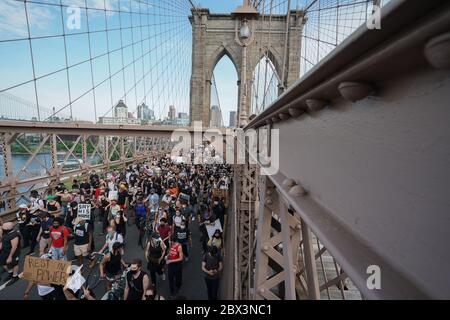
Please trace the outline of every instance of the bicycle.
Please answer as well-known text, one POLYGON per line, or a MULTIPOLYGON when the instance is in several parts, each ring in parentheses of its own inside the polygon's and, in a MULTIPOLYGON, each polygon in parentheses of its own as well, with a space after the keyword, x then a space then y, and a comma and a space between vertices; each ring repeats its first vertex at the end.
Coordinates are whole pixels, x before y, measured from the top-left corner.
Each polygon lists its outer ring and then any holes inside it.
POLYGON ((139 238, 142 249, 145 249, 147 243, 150 238, 153 231, 153 227, 152 222, 148 219, 142 219, 141 222, 140 230, 143 230, 143 232, 140 231, 139 238))
POLYGON ((93 252, 90 257, 91 262, 89 264, 89 272, 86 278, 87 288, 91 289, 95 289, 97 287, 101 280, 100 279, 100 273, 99 266, 103 258, 106 254, 104 253, 97 252, 93 252))
POLYGON ((130 270, 130 266, 123 271, 123 272, 121 276, 113 281, 111 286, 112 286, 111 290, 105 293, 101 300, 119 300, 123 299, 124 291, 125 293, 126 281, 126 276, 129 270, 130 270))

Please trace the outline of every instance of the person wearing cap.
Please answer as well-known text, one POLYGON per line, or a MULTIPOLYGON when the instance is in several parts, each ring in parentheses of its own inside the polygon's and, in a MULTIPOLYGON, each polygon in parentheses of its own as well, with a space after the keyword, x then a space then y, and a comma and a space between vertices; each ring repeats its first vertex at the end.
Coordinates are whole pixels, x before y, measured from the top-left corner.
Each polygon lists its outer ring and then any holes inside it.
POLYGON ((47 212, 48 212, 54 217, 59 217, 59 216, 61 212, 61 208, 60 204, 56 201, 56 197, 52 195, 48 195, 47 198, 47 207, 46 205, 47 212))
POLYGON ((145 252, 145 257, 148 263, 147 268, 150 274, 151 280, 153 285, 157 286, 157 275, 159 275, 164 282, 165 278, 165 274, 163 273, 163 269, 162 262, 164 258, 166 250, 166 246, 160 237, 159 233, 153 232, 150 239, 147 244, 145 252))
POLYGON ((38 210, 45 210, 45 205, 43 200, 41 199, 37 190, 32 190, 30 194, 30 212, 33 213, 38 210))
POLYGON ((19 261, 21 249, 20 246, 20 233, 16 230, 14 230, 14 222, 6 222, 2 224, 2 237, 0 245, 0 267, 2 267, 8 272, 8 276, 5 280, 4 283, 8 282, 8 286, 19 280, 18 276, 19 266, 19 261))
POLYGON ((74 234, 74 253, 77 259, 78 266, 82 266, 84 258, 88 257, 90 250, 93 237, 93 231, 91 225, 89 222, 79 217, 74 220, 73 226, 74 234))

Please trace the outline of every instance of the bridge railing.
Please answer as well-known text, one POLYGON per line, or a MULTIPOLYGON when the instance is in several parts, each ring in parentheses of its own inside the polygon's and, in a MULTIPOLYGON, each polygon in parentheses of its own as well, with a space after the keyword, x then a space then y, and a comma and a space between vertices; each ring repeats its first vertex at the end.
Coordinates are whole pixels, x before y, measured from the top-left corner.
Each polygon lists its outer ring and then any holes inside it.
POLYGON ((0 121, 0 130, 1 142, 0 156, 2 161, 0 165, 0 199, 3 209, 0 216, 7 216, 17 210, 18 204, 29 202, 29 194, 31 190, 37 190, 45 194, 59 183, 64 182, 71 186, 72 179, 85 176, 94 171, 111 170, 115 168, 122 168, 136 162, 143 162, 152 158, 169 152, 174 144, 171 140, 171 133, 174 128, 147 128, 128 126, 112 126, 68 124, 53 124, 7 121, 0 121))
POLYGON ((248 270, 239 267, 244 276, 254 280, 250 285, 239 283, 241 295, 264 299, 295 299, 303 295, 315 299, 329 297, 326 291, 348 276, 365 299, 414 299, 450 297, 450 281, 441 277, 450 266, 450 255, 444 244, 448 243, 448 164, 449 160, 448 145, 450 134, 448 123, 449 80, 450 58, 449 54, 450 6, 448 1, 432 0, 426 2, 414 0, 388 2, 381 12, 381 30, 371 30, 361 27, 261 113, 249 122, 245 130, 279 129, 280 166, 277 174, 266 177, 265 186, 251 175, 242 174, 242 184, 252 203, 239 210, 241 230, 247 230, 256 240, 256 250, 247 249, 254 244, 239 247, 241 259, 248 270), (338 265, 333 276, 320 278, 321 256, 326 270, 324 250, 331 254, 330 266, 338 265), (271 204, 264 201, 267 190, 272 198, 271 204))

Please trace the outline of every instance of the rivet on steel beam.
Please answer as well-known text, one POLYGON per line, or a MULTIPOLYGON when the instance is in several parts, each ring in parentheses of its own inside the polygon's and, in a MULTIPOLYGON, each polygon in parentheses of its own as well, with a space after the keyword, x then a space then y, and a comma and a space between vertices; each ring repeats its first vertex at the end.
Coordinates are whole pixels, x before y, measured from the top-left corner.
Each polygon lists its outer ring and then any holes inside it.
POLYGON ((269 246, 268 245, 264 245, 262 249, 264 250, 262 251, 266 251, 265 252, 269 250, 269 246))
POLYGON ((450 69, 450 33, 446 33, 432 38, 426 45, 424 51, 425 51, 425 55, 430 65, 437 69, 450 69))
POLYGON ((259 288, 258 291, 260 293, 264 293, 265 291, 265 289, 263 288, 259 288))
POLYGON ((324 100, 314 99, 307 99, 306 102, 307 107, 309 112, 316 112, 322 110, 328 103, 328 102, 324 100))
POLYGON ((279 116, 280 120, 284 121, 289 119, 290 117, 290 115, 286 113, 280 113, 279 116))
POLYGON ((291 108, 288 109, 289 114, 293 117, 298 117, 302 115, 303 113, 304 115, 304 111, 303 109, 291 107, 291 108))
POLYGON ((342 97, 347 100, 351 102, 356 102, 365 98, 370 95, 373 91, 373 86, 370 85, 366 83, 358 82, 342 82, 338 87, 338 89, 342 97))
POLYGON ((301 186, 297 184, 297 185, 294 186, 290 188, 289 193, 290 195, 297 196, 301 196, 306 194, 306 190, 301 186))
POLYGON ((290 188, 294 186, 295 184, 296 186, 296 182, 292 179, 288 178, 284 180, 283 183, 282 183, 285 188, 290 188))

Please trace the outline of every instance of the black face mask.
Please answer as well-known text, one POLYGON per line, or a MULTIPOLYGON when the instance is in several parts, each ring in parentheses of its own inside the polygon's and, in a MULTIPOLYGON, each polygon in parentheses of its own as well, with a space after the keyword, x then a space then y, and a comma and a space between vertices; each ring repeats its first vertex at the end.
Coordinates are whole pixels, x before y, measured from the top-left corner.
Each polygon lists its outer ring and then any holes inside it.
POLYGON ((53 228, 57 229, 59 226, 60 225, 53 225, 53 228))
POLYGON ((130 270, 132 274, 137 274, 139 271, 139 269, 135 270, 130 270))
POLYGON ((145 295, 147 301, 148 300, 155 300, 155 295, 153 294, 151 295, 145 295))

